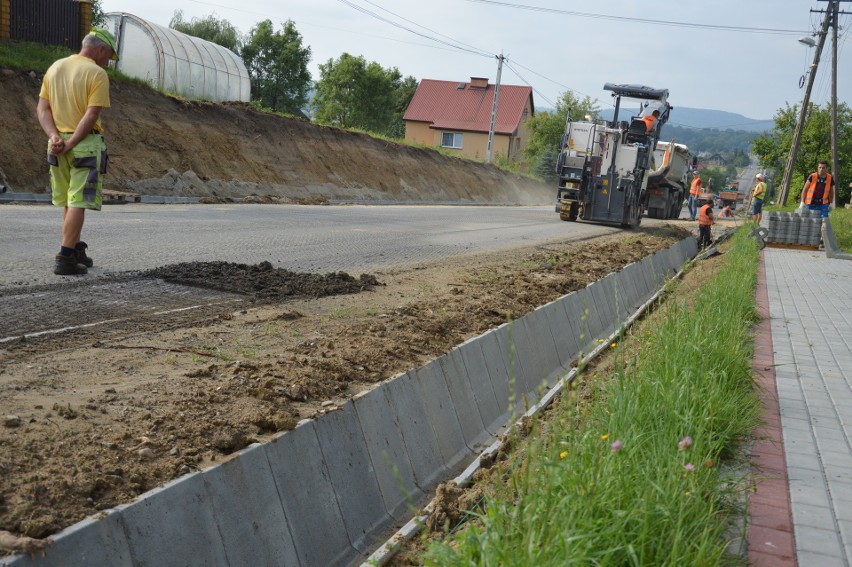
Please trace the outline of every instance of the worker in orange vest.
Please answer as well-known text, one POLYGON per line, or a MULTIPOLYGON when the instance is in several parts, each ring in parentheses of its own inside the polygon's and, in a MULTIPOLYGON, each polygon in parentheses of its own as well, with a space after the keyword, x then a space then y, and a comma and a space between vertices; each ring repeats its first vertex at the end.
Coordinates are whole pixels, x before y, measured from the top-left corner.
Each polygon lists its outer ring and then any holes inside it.
POLYGON ((699 229, 698 245, 699 249, 709 246, 712 242, 711 233, 711 228, 714 223, 712 208, 712 201, 709 201, 700 208, 698 217, 699 229))
POLYGON ((702 181, 697 170, 693 174, 693 180, 691 184, 689 197, 687 203, 687 205, 691 220, 696 220, 696 214, 697 210, 696 201, 702 190, 702 181))
POLYGON ((827 172, 827 161, 819 161, 817 171, 808 177, 802 191, 801 201, 808 209, 820 211, 821 218, 827 218, 832 201, 832 197, 835 183, 831 174, 827 172))
POLYGON ((647 132, 651 132, 655 124, 658 119, 660 114, 659 110, 654 110, 652 113, 641 118, 641 119, 645 124, 647 132))

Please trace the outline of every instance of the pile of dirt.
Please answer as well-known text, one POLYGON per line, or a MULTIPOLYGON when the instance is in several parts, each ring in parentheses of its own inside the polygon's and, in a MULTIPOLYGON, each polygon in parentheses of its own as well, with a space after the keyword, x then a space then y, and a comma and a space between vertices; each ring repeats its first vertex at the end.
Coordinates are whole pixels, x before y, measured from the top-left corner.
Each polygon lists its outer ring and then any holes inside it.
MULTIPOLYGON (((525 177, 510 174, 492 166, 442 155, 435 150, 406 146, 362 134, 313 124, 307 121, 261 112, 248 104, 189 101, 166 96, 138 83, 111 81, 111 107, 101 114, 110 156, 110 170, 104 188, 148 195, 237 198, 250 196, 254 199, 291 203, 324 202, 330 199, 532 204, 550 204, 553 200, 553 188, 525 177)), ((45 160, 46 140, 35 115, 42 74, 0 67, 0 113, 5 129, 15 135, 0 136, 0 182, 14 192, 44 192, 49 182, 45 160)))
MULTIPOLYGON (((33 537, 45 537, 96 512, 133 500, 140 494, 184 474, 221 461, 253 441, 264 441, 295 426, 298 420, 337 410, 343 403, 381 381, 421 365, 467 339, 599 279, 686 236, 678 229, 648 229, 579 243, 566 243, 445 260, 439 264, 377 274, 366 281, 342 278, 356 293, 282 302, 273 300, 236 313, 223 310, 216 317, 199 320, 140 319, 133 330, 81 329, 34 350, 26 343, 6 344, 0 354, 0 396, 7 419, 0 428, 0 530, 33 537)), ((250 291, 268 284, 269 269, 246 267, 233 284, 226 281, 234 271, 215 266, 170 271, 197 277, 212 270, 221 285, 250 291)), ((284 277, 284 281, 316 282, 284 277)))
POLYGON ((298 273, 280 268, 273 268, 270 262, 266 261, 256 265, 251 265, 223 262, 200 262, 182 263, 161 267, 144 272, 141 277, 156 278, 172 283, 247 295, 266 300, 299 297, 315 298, 348 293, 356 293, 381 284, 373 275, 363 274, 357 279, 343 271, 328 274, 298 273))

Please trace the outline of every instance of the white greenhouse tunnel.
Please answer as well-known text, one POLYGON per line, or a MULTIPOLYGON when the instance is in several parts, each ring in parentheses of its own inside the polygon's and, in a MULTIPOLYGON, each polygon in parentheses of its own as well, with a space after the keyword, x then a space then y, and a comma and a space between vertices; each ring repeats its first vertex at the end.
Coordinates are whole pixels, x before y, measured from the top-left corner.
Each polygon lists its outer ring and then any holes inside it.
POLYGON ((119 59, 115 67, 129 76, 142 79, 161 91, 173 93, 189 98, 213 101, 250 101, 250 82, 247 70, 240 56, 220 45, 149 22, 131 14, 120 12, 106 13, 106 28, 113 32, 117 40, 119 59))

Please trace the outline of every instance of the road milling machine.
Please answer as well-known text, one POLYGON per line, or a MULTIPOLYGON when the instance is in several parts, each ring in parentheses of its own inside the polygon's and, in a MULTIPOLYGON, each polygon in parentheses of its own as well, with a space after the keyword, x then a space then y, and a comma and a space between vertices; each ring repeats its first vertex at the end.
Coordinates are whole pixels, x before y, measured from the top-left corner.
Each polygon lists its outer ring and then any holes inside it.
MULTIPOLYGON (((634 228, 640 224, 643 211, 648 202, 649 173, 656 171, 653 163, 661 128, 668 120, 671 108, 667 101, 669 94, 668 89, 657 89, 641 85, 627 85, 606 83, 603 88, 611 93, 616 102, 612 121, 567 122, 556 167, 559 179, 557 197, 557 210, 562 220, 570 221, 583 220, 614 224, 634 228), (640 101, 640 112, 628 120, 619 121, 622 98, 640 101), (649 131, 643 118, 653 114, 655 110, 660 114, 649 131)), ((674 212, 675 199, 671 198, 664 213, 666 218, 674 212)))

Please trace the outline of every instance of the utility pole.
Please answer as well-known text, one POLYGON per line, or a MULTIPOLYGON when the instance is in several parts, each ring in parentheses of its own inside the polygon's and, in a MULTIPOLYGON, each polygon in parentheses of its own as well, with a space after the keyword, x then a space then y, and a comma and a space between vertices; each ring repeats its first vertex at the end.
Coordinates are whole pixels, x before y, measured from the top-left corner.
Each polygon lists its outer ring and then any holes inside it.
MULTIPOLYGON (((839 2, 835 1, 829 7, 829 11, 832 11, 832 80, 831 103, 831 136, 832 168, 831 172, 834 178, 838 176, 839 169, 837 145, 837 59, 838 43, 839 11, 839 2)), ((835 183, 835 189, 832 193, 832 207, 836 207, 837 203, 837 183, 835 183)), ((831 190, 827 186, 826 190, 831 190)))
POLYGON ((493 140, 498 107, 498 101, 500 86, 502 67, 505 58, 502 53, 497 57, 498 61, 498 66, 492 110, 487 146, 486 159, 486 163, 490 164, 492 160, 492 156, 493 140))
POLYGON ((829 24, 831 20, 830 13, 835 3, 832 2, 824 20, 821 32, 819 34, 819 40, 809 74, 808 83, 800 111, 793 140, 786 164, 779 193, 778 201, 782 205, 786 205, 792 178, 794 166, 803 130, 811 93, 815 78, 821 54, 825 41, 829 24))

